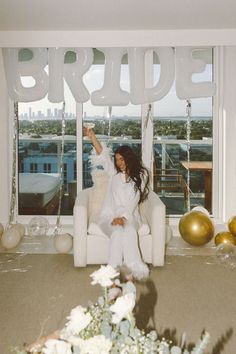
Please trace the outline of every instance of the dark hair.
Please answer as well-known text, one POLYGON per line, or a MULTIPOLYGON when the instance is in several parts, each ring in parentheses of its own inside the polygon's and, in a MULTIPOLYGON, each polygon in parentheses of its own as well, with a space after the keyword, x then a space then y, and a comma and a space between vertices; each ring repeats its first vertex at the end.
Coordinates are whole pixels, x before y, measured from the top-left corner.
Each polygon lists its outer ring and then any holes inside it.
MULTIPOLYGON (((149 192, 149 174, 147 169, 143 166, 141 158, 136 155, 133 150, 128 146, 124 145, 117 148, 114 153, 116 154, 120 154, 123 158, 127 167, 127 171, 130 179, 134 182, 135 186, 134 185, 135 191, 140 191, 140 195, 139 204, 143 202, 147 197, 149 192), (141 183, 143 182, 144 184, 141 183)), ((117 172, 121 172, 120 171, 116 164, 116 160, 114 160, 115 165, 117 172)))

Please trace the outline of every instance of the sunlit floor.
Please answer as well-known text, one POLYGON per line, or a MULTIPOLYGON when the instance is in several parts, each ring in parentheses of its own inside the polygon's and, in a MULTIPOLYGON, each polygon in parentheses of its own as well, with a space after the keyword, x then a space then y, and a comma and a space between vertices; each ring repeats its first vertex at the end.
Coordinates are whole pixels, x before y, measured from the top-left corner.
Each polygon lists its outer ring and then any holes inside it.
MULTIPOLYGON (((53 254, 57 253, 53 241, 53 235, 47 235, 35 237, 31 237, 26 235, 21 242, 17 247, 9 250, 4 249, 0 243, 0 253, 8 253, 31 254, 53 254)), ((172 237, 166 247, 166 255, 181 255, 186 256, 199 255, 210 256, 215 254, 215 246, 213 240, 206 245, 200 247, 188 245, 181 237, 172 237)), ((169 195, 167 196, 161 197, 166 206, 167 215, 182 215, 187 211, 185 202, 183 196, 169 195)), ((191 198, 191 208, 195 206, 204 206, 204 198, 191 198)), ((69 202, 67 198, 64 199, 63 207, 68 211, 69 202)), ((174 236, 179 233, 173 232, 174 236)))
MULTIPOLYGON (((18 246, 12 249, 6 250, 0 244, 0 253, 8 253, 31 254, 56 254, 57 252, 54 246, 53 240, 53 236, 41 236, 35 237, 25 236, 21 242, 18 246)), ((172 237, 167 246, 166 247, 166 255, 173 255, 186 256, 201 255, 208 256, 214 255, 215 251, 215 246, 213 240, 206 245, 200 247, 198 246, 192 246, 188 244, 180 237, 172 237)))

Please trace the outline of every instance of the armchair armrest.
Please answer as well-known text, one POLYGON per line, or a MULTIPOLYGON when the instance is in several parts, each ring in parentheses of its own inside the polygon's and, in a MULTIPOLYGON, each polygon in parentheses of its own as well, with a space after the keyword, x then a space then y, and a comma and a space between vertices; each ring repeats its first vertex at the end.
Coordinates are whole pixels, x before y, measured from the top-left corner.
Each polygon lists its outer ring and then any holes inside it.
POLYGON ((148 198, 143 204, 141 212, 145 215, 150 227, 152 239, 152 262, 153 266, 163 266, 164 264, 165 249, 166 227, 166 209, 165 205, 157 195, 157 194, 150 190, 148 198))
POLYGON ((74 236, 73 246, 74 250, 74 266, 78 267, 82 267, 87 265, 87 233, 88 223, 89 211, 88 213, 89 207, 89 198, 90 188, 78 192, 74 207, 73 214, 74 236))

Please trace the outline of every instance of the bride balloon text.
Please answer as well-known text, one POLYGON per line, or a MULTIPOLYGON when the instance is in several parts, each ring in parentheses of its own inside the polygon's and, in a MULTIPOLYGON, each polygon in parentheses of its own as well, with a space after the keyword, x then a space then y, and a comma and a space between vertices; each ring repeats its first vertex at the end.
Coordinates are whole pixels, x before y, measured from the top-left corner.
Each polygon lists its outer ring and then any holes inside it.
POLYGON ((93 63, 94 57, 93 48, 29 48, 32 53, 32 59, 25 61, 19 61, 19 51, 23 48, 7 48, 3 49, 4 62, 9 94, 12 100, 22 102, 30 102, 42 99, 48 94, 49 101, 56 103, 64 101, 64 80, 66 81, 76 101, 82 103, 87 101, 91 98, 92 105, 113 106, 124 106, 130 103, 135 104, 143 104, 157 101, 163 98, 169 92, 175 78, 177 96, 181 99, 189 99, 199 97, 206 97, 213 96, 215 92, 215 84, 211 82, 192 82, 192 74, 204 71, 206 64, 203 60, 193 59, 192 52, 197 48, 187 47, 178 47, 174 49, 171 47, 156 47, 152 48, 98 48, 105 55, 104 78, 103 86, 90 94, 83 81, 83 76, 86 74, 93 63), (151 50, 157 54, 160 64, 160 74, 158 82, 152 87, 146 87, 145 68, 145 56, 146 52, 151 50), (120 83, 122 58, 127 53, 128 55, 130 85, 130 92, 121 89, 120 83), (30 87, 25 87, 22 83, 22 77, 31 76, 36 83, 30 87), (68 51, 76 53, 76 60, 72 63, 65 63, 65 56, 68 51), (48 64, 48 73, 44 70, 48 64))

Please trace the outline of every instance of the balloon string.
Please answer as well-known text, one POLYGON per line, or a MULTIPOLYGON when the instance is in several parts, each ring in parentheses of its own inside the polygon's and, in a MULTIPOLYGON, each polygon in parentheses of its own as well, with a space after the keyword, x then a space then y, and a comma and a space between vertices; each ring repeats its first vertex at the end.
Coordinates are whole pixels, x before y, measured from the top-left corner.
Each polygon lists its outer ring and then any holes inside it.
POLYGON ((108 144, 109 144, 111 137, 111 131, 112 115, 112 106, 108 106, 107 110, 108 126, 108 144))
MULTIPOLYGON (((190 159, 190 148, 191 130, 191 102, 190 100, 186 100, 187 103, 186 108, 187 117, 186 130, 187 149, 187 161, 189 165, 190 159)), ((187 172, 187 211, 190 211, 191 206, 190 205, 190 170, 188 167, 187 172)))
POLYGON ((60 162, 59 166, 60 170, 60 178, 59 197, 58 210, 56 224, 54 231, 54 236, 56 236, 58 234, 61 227, 60 223, 61 209, 62 197, 63 193, 64 177, 64 143, 66 123, 65 122, 65 102, 63 102, 62 110, 61 123, 61 147, 60 162))
POLYGON ((153 126, 152 109, 152 104, 148 104, 146 116, 144 118, 142 128, 142 141, 141 145, 142 153, 142 159, 147 151, 148 158, 146 155, 146 167, 149 169, 150 172, 152 170, 153 158, 153 146, 150 150, 146 147, 150 145, 147 143, 151 141, 150 140, 147 134, 147 129, 149 121, 153 126), (147 160, 148 161, 150 162, 147 163, 147 160))
POLYGON ((148 106, 147 114, 144 121, 144 127, 146 130, 148 123, 148 121, 151 120, 152 122, 152 116, 151 114, 152 106, 150 103, 148 106))
POLYGON ((9 225, 13 223, 14 223, 15 216, 16 200, 16 162, 17 146, 17 142, 18 122, 18 102, 14 102, 14 111, 13 130, 13 136, 12 149, 13 153, 12 158, 12 170, 11 189, 10 209, 9 218, 9 225))

